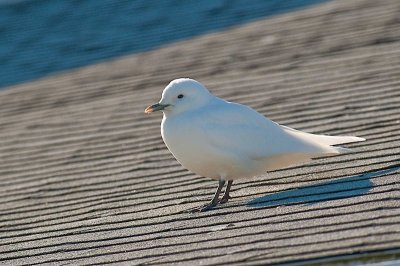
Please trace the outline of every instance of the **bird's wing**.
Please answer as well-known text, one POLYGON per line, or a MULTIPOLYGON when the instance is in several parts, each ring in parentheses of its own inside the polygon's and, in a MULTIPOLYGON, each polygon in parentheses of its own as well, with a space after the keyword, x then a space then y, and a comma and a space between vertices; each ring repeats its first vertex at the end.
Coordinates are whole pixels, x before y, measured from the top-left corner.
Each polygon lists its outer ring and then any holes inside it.
POLYGON ((203 121, 202 126, 203 133, 212 145, 221 149, 254 159, 286 154, 303 153, 315 154, 326 153, 335 153, 332 147, 314 142, 310 139, 303 138, 299 135, 288 133, 283 127, 260 114, 254 110, 246 106, 234 103, 224 102, 223 104, 219 104, 212 107, 207 110, 207 119, 203 121))

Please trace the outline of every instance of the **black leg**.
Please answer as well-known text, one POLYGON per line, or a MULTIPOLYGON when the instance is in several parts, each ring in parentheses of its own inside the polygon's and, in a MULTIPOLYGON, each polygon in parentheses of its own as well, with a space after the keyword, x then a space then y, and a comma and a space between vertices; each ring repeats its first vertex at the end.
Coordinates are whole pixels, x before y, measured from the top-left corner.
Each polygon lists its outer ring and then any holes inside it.
POLYGON ((223 187, 225 183, 225 180, 221 180, 220 178, 219 183, 219 184, 214 196, 210 203, 207 205, 205 206, 211 206, 211 208, 215 206, 216 205, 217 205, 219 198, 219 196, 223 187))
POLYGON ((212 200, 208 203, 202 206, 193 208, 186 211, 191 212, 196 212, 200 211, 201 212, 209 210, 216 206, 218 204, 219 196, 223 187, 225 183, 225 180, 220 179, 218 187, 212 200))
POLYGON ((231 198, 229 194, 231 186, 232 186, 233 180, 232 180, 228 181, 228 182, 225 192, 223 196, 219 202, 221 204, 225 204, 223 203, 229 202, 227 201, 231 198))

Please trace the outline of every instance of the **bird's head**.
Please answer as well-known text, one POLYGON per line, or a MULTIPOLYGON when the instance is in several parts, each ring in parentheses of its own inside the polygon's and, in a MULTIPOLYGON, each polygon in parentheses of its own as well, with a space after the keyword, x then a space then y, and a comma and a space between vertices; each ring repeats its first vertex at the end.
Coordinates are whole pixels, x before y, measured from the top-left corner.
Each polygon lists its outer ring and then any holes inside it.
POLYGON ((157 103, 150 106, 145 109, 145 113, 152 113, 158 111, 162 111, 167 114, 171 113, 175 114, 196 109, 201 107, 207 104, 214 96, 200 83, 194 80, 186 78, 179 78, 181 79, 176 79, 170 82, 168 86, 164 90, 162 94, 161 100, 157 103))

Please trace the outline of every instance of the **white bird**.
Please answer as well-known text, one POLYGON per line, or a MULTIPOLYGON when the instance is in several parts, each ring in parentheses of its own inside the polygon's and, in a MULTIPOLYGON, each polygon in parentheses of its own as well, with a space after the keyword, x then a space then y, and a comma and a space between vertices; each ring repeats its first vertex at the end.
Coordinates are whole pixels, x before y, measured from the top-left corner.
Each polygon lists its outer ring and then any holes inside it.
POLYGON ((172 81, 164 90, 160 101, 146 108, 144 112, 149 113, 157 111, 162 111, 161 135, 166 145, 177 161, 190 171, 202 176, 218 180, 219 182, 218 188, 211 202, 193 210, 204 211, 211 209, 219 203, 226 203, 230 198, 229 193, 233 180, 253 177, 269 171, 280 169, 296 164, 303 163, 317 157, 334 155, 350 151, 345 148, 331 146, 333 145, 362 141, 366 139, 350 136, 331 136, 311 134, 280 125, 268 119, 250 107, 236 103, 229 102, 214 96, 200 83, 191 79, 181 78, 172 81), (226 181, 228 181, 223 197, 219 200, 219 195, 226 181))

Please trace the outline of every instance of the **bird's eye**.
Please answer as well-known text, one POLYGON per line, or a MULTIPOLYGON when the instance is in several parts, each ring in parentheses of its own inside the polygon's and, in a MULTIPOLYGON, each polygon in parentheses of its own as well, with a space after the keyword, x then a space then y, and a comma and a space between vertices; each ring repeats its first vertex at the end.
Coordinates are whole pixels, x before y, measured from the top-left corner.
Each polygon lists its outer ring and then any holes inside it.
POLYGON ((184 95, 182 94, 180 94, 176 97, 180 99, 184 97, 184 95))

